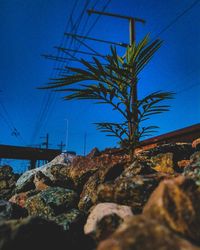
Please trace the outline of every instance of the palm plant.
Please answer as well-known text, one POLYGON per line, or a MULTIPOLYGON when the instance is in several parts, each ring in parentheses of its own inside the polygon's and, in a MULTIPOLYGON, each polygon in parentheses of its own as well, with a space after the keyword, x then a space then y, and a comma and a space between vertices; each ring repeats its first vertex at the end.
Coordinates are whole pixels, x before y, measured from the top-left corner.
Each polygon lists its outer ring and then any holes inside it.
POLYGON ((84 68, 66 67, 74 74, 57 79, 53 79, 45 89, 50 88, 54 88, 59 91, 63 91, 68 93, 64 98, 67 100, 78 99, 83 100, 87 99, 96 100, 98 104, 108 104, 112 106, 114 111, 115 110, 120 113, 122 117, 122 122, 106 122, 96 123, 97 127, 100 131, 106 132, 108 136, 116 136, 122 143, 126 145, 127 150, 132 154, 135 148, 138 144, 141 137, 149 135, 157 129, 157 126, 147 126, 143 127, 142 123, 153 115, 158 114, 169 110, 169 105, 161 105, 161 102, 167 99, 171 99, 173 96, 173 92, 166 92, 158 91, 150 94, 141 99, 138 99, 137 92, 138 76, 151 59, 155 53, 160 47, 162 43, 159 39, 152 42, 149 41, 149 35, 147 35, 138 44, 134 43, 126 48, 126 52, 124 56, 118 56, 117 53, 116 48, 111 47, 111 54, 105 57, 106 64, 102 64, 97 58, 93 57, 93 63, 89 63, 85 60, 81 59, 81 62, 84 68), (78 82, 80 83, 78 87, 65 87, 78 82))

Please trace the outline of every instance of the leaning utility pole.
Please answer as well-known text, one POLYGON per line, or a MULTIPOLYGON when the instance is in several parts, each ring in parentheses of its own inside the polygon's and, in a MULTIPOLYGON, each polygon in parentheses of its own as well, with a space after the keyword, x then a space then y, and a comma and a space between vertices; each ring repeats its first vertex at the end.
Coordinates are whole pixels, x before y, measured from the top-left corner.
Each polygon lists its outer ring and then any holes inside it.
MULTIPOLYGON (((137 103, 138 98, 137 91, 137 79, 136 77, 134 65, 133 66, 132 72, 133 78, 132 83, 133 87, 132 88, 131 99, 132 113, 133 115, 132 120, 130 125, 129 123, 130 136, 129 140, 135 143, 137 139, 135 136, 135 134, 137 134, 138 127, 137 129, 138 123, 137 103)), ((108 16, 118 18, 125 19, 129 21, 129 43, 131 47, 132 45, 132 44, 136 42, 135 25, 136 22, 145 23, 145 20, 135 17, 127 16, 111 13, 93 10, 87 10, 88 14, 96 14, 108 16)))

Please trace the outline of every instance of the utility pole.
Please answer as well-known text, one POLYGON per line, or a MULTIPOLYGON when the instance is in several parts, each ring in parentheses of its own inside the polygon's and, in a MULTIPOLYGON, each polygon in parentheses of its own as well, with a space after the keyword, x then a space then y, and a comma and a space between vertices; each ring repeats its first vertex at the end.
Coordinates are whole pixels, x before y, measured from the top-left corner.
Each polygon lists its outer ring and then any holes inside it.
POLYGON ((67 145, 65 144, 61 141, 60 145, 59 143, 58 145, 62 153, 64 147, 67 145))
POLYGON ((130 45, 132 45, 135 40, 135 22, 140 22, 144 24, 145 24, 145 20, 144 20, 140 18, 135 17, 127 16, 111 13, 99 11, 93 10, 91 9, 87 11, 89 15, 92 14, 96 14, 108 16, 118 18, 125 19, 129 21, 129 27, 130 41, 130 45))
POLYGON ((46 141, 41 144, 44 145, 47 150, 49 147, 49 134, 47 133, 45 137, 41 137, 39 138, 44 138, 45 140, 46 141))
MULTIPOLYGON (((132 111, 133 115, 132 119, 131 124, 129 124, 130 137, 129 139, 134 143, 137 138, 134 136, 137 129, 138 117, 137 109, 136 104, 138 99, 137 90, 137 80, 134 73, 135 72, 134 65, 133 66, 132 72, 133 76, 132 84, 131 101, 132 111)), ((132 44, 136 42, 135 26, 136 22, 141 22, 139 23, 145 24, 145 20, 135 17, 127 16, 111 13, 93 10, 91 10, 91 9, 87 11, 89 15, 91 14, 95 14, 108 16, 118 18, 125 19, 129 21, 129 43, 131 47, 132 45, 132 44)))

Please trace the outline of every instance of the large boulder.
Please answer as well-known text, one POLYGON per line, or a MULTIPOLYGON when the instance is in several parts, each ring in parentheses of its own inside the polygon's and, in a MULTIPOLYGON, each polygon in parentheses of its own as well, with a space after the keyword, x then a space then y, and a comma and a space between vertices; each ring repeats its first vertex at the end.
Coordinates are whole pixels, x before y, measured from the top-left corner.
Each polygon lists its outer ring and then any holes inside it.
POLYGON ((68 210, 72 208, 76 207, 78 197, 76 193, 72 190, 66 189, 59 187, 49 187, 48 189, 44 190, 37 194, 33 196, 32 196, 26 200, 25 207, 28 211, 29 215, 42 216, 46 218, 50 218, 57 215, 67 211, 68 210))
POLYGON ((155 219, 161 223, 167 225, 171 229, 180 234, 194 241, 195 242, 200 243, 200 188, 195 184, 194 180, 180 176, 174 179, 166 180, 162 181, 152 194, 144 208, 144 215, 151 218, 155 219))
POLYGON ((121 176, 124 177, 133 177, 137 175, 146 175, 155 174, 157 171, 152 168, 152 162, 146 158, 140 157, 141 156, 137 156, 129 166, 128 165, 122 173, 121 176))
POLYGON ((152 249, 159 250, 170 250, 174 249, 179 250, 200 250, 200 248, 191 244, 191 243, 180 237, 173 232, 165 226, 159 223, 155 220, 150 219, 146 219, 145 216, 134 216, 134 217, 127 219, 109 238, 99 244, 97 250, 126 250, 130 249, 139 250, 154 250, 152 249))
POLYGON ((191 143, 171 143, 167 144, 164 144, 148 150, 145 150, 139 153, 139 156, 151 162, 154 169, 160 172, 169 173, 179 172, 183 172, 183 168, 178 166, 178 162, 184 160, 188 160, 193 153, 194 153, 195 149, 193 148, 191 143))
POLYGON ((124 206, 113 203, 100 203, 94 207, 91 211, 90 215, 88 216, 87 221, 84 227, 84 231, 86 235, 89 235, 98 241, 106 238, 115 231, 122 222, 127 218, 133 216, 133 214, 131 208, 127 206, 124 206))
POLYGON ((122 205, 126 205, 130 206, 135 214, 141 213, 144 205, 147 201, 150 195, 153 191, 158 185, 160 181, 164 178, 164 176, 157 174, 153 174, 151 175, 137 175, 130 177, 120 177, 113 182, 107 183, 102 184, 98 186, 97 191, 97 201, 100 202, 112 202, 117 203, 122 205))
POLYGON ((75 188, 81 192, 85 183, 89 180, 89 178, 97 172, 98 172, 99 177, 102 181, 103 180, 105 175, 106 175, 107 171, 117 165, 124 166, 127 162, 129 157, 120 150, 106 150, 101 152, 97 149, 95 148, 85 157, 79 156, 75 158, 69 170, 69 178, 71 178, 74 184, 75 188))
POLYGON ((90 208, 93 205, 97 203, 98 199, 97 191, 99 185, 104 183, 111 182, 115 181, 123 172, 127 163, 124 159, 124 161, 119 161, 119 163, 115 163, 117 162, 112 160, 108 163, 108 162, 101 166, 88 180, 85 184, 81 193, 79 203, 79 209, 84 211, 87 212, 90 208))
MULTIPOLYGON (((59 184, 59 180, 63 186, 63 180, 66 176, 66 172, 71 164, 75 156, 68 154, 61 154, 55 158, 50 162, 46 164, 41 167, 27 171, 19 178, 16 184, 16 189, 14 190, 18 193, 25 192, 30 190, 35 189, 35 185, 34 181, 35 175, 39 172, 43 174, 47 178, 51 181, 51 183, 59 184), (58 173, 60 174, 58 176, 56 169, 60 170, 61 168, 63 170, 58 173), (65 171, 63 171, 64 168, 65 171)), ((67 179, 64 180, 67 181, 67 179)))

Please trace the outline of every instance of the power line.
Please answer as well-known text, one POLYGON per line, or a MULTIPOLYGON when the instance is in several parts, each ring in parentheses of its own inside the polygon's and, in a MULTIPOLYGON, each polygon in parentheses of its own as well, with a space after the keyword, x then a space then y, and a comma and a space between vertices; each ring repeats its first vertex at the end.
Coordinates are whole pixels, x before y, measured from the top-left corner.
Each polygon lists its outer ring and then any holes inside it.
POLYGON ((4 113, 5 114, 1 113, 0 114, 0 115, 11 131, 11 135, 16 137, 17 139, 20 143, 20 144, 24 145, 23 144, 25 145, 25 143, 20 133, 16 127, 15 126, 6 108, 2 102, 3 101, 0 101, 0 105, 4 113))
MULTIPOLYGON (((44 98, 43 101, 39 114, 38 118, 36 122, 35 128, 32 135, 31 140, 31 142, 35 142, 34 141, 39 133, 41 129, 42 125, 42 121, 44 124, 45 115, 47 118, 47 114, 53 99, 54 99, 56 95, 55 91, 54 93, 50 91, 45 93, 48 93, 44 96, 46 96, 46 102, 44 98)), ((74 4, 66 25, 65 29, 66 31, 69 25, 70 19, 70 18, 73 15, 78 3, 78 0, 74 2, 74 4)), ((63 35, 60 44, 62 45, 64 41, 64 37, 63 35)), ((54 65, 54 67, 57 67, 58 62, 55 62, 54 65)), ((51 77, 53 77, 53 73, 56 72, 52 70, 51 73, 51 77)), ((59 50, 57 53, 57 56, 59 56, 61 52, 59 50)), ((72 38, 71 40, 73 40, 72 38)), ((73 31, 73 28, 72 29, 73 31)))
MULTIPOLYGON (((44 126, 44 122, 46 125, 46 123, 49 118, 50 113, 51 115, 50 108, 51 105, 51 110, 53 108, 52 103, 55 101, 55 92, 53 96, 53 97, 48 99, 51 99, 50 101, 50 104, 48 105, 48 109, 46 113, 46 117, 45 115, 46 118, 43 118, 43 128, 44 126), (53 98, 54 100, 52 100, 52 98, 53 98)), ((110 0, 103 6, 102 10, 105 10, 110 2, 112 1, 110 0)), ((89 34, 94 27, 95 25, 93 24, 90 28, 90 30, 86 33, 89 34)), ((95 24, 96 24, 100 17, 97 17, 96 22, 95 20, 95 24)), ((78 48, 76 46, 76 50, 79 49, 81 45, 80 44, 78 48)), ((40 127, 35 131, 39 131, 38 130, 41 126, 39 123, 40 127)), ((78 52, 74 52, 74 54, 72 55, 74 55, 78 52)), ((63 68, 62 66, 61 68, 63 68)), ((63 63, 64 65, 64 62, 63 63)), ((69 62, 68 63, 69 65, 69 62)))
POLYGON ((191 89, 192 88, 200 85, 200 83, 196 83, 194 84, 193 84, 185 88, 184 88, 181 90, 177 92, 176 93, 176 94, 180 94, 191 89))
POLYGON ((167 30, 172 26, 181 18, 196 6, 200 1, 200 0, 197 0, 195 1, 187 8, 177 16, 167 25, 151 40, 154 40, 155 39, 167 30))

